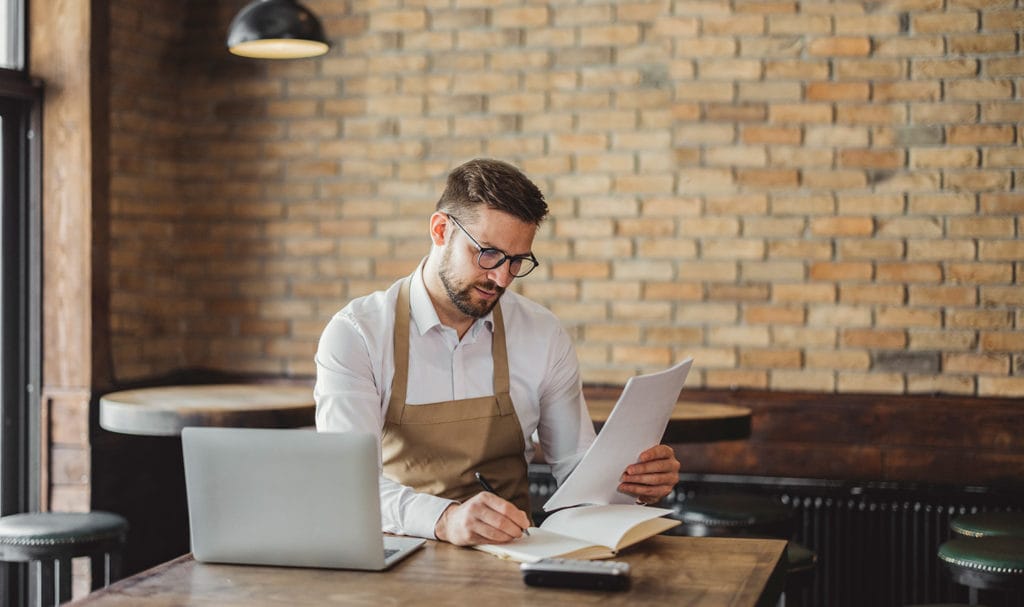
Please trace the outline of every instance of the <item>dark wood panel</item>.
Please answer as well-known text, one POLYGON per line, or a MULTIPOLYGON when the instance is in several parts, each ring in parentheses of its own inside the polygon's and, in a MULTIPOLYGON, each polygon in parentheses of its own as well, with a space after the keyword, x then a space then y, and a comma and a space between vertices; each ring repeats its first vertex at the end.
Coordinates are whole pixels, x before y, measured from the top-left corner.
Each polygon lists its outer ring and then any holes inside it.
MULTIPOLYGON (((729 474, 769 475, 773 476, 969 484, 1022 484, 1020 470, 1024 469, 1024 402, 1020 399, 917 395, 853 394, 827 394, 803 392, 684 390, 680 400, 734 404, 749 407, 754 412, 750 440, 676 446, 684 471, 729 474)), ((616 398, 622 388, 611 386, 585 387, 587 397, 616 398)))

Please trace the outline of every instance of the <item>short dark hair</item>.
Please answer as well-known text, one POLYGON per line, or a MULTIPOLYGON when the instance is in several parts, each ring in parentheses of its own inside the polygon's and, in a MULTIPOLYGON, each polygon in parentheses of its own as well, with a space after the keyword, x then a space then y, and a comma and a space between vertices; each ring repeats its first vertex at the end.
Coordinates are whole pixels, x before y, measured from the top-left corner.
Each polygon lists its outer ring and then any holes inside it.
POLYGON ((548 206, 540 189, 517 168, 507 162, 491 159, 473 159, 453 169, 448 176, 446 187, 436 206, 436 210, 451 214, 460 219, 473 220, 477 214, 476 209, 481 205, 508 213, 524 222, 539 225, 548 213, 548 206))

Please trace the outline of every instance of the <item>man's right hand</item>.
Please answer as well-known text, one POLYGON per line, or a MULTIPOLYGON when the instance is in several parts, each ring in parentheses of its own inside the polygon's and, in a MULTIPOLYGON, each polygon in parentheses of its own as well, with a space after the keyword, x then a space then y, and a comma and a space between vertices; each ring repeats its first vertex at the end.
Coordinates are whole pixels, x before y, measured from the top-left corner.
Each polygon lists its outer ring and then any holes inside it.
POLYGON ((462 503, 453 503, 444 511, 435 525, 435 534, 438 539, 457 545, 467 546, 489 543, 497 544, 510 542, 522 536, 525 528, 529 527, 529 520, 526 514, 511 503, 492 493, 483 492, 462 503))

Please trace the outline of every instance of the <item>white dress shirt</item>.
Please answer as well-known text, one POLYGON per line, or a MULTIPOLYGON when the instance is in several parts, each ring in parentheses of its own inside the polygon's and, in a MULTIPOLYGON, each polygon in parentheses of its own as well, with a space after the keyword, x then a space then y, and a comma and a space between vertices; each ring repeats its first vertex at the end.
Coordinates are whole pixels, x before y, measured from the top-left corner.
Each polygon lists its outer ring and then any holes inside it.
MULTIPOLYGON (((572 341, 556 317, 549 310, 509 290, 500 299, 505 324, 512 399, 525 441, 524 459, 532 461, 534 432, 557 481, 561 483, 594 440, 594 430, 582 396, 578 362, 572 341)), ((354 431, 373 433, 378 439, 378 463, 380 467, 380 441, 394 376, 393 331, 400 280, 386 290, 353 300, 330 320, 321 336, 316 355, 317 377, 314 389, 317 431, 339 432, 354 431)), ((410 283, 410 338, 407 405, 416 405, 493 395, 492 315, 476 320, 460 341, 455 330, 441 324, 423 283, 421 263, 410 283)), ((421 493, 381 475, 380 485, 383 531, 434 538, 434 525, 451 500, 421 493)))

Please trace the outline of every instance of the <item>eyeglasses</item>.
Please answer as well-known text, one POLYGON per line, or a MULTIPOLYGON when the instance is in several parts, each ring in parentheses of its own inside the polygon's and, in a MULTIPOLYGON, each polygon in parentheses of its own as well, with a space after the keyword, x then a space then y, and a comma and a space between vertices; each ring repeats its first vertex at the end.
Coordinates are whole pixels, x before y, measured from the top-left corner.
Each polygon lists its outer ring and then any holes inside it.
POLYGON ((523 277, 530 273, 538 266, 539 262, 532 253, 528 254, 511 256, 499 249, 488 247, 482 247, 478 242, 461 224, 454 216, 446 214, 457 225, 476 247, 479 251, 477 261, 480 268, 488 270, 495 269, 509 261, 509 271, 515 277, 523 277))

